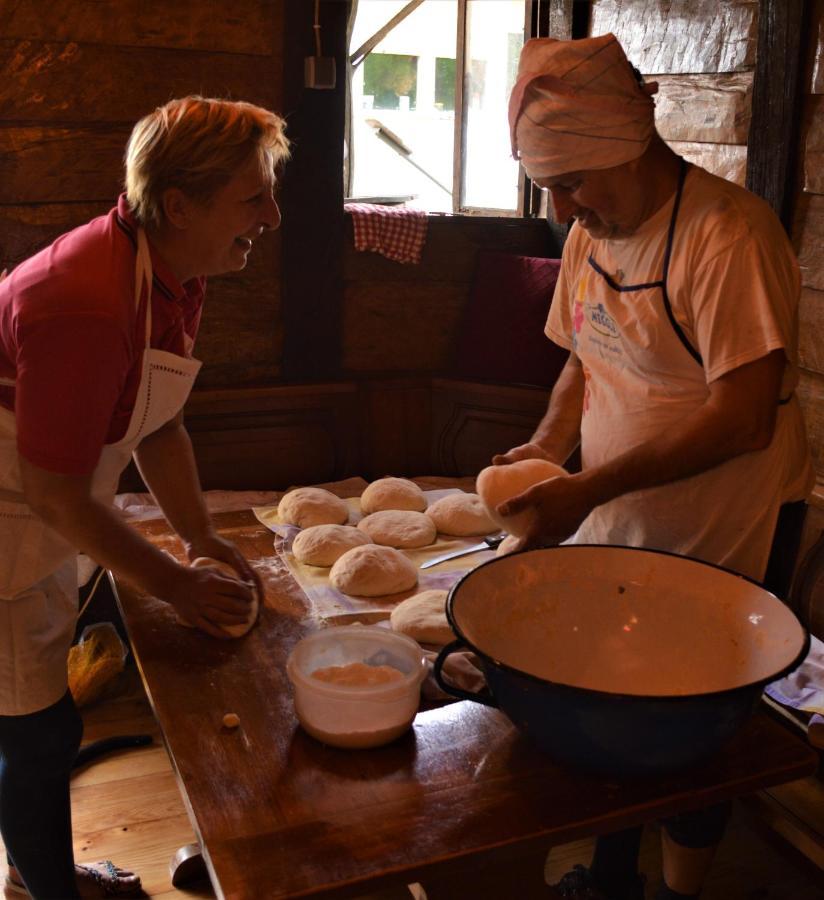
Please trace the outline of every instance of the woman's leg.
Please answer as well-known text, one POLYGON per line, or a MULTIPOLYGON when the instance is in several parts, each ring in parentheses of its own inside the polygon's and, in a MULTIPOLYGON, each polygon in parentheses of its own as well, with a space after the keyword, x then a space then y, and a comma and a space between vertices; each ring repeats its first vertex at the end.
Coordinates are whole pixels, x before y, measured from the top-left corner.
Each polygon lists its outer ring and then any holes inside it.
POLYGON ((31 895, 38 900, 72 900, 79 897, 75 874, 72 839, 69 785, 71 768, 78 750, 82 733, 82 721, 70 694, 66 692, 62 699, 53 705, 37 712, 19 716, 0 716, 0 830, 8 853, 31 895))

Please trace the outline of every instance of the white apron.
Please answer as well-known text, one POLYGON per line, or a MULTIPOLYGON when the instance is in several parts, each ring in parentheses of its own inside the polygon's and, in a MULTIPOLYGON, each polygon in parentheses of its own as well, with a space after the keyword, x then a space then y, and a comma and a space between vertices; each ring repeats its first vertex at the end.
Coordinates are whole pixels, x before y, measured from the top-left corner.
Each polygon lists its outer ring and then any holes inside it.
MULTIPOLYGON (((687 166, 683 164, 667 238, 661 279, 638 285, 619 286, 590 255, 589 264, 576 289, 576 318, 580 325, 573 347, 584 368, 585 392, 581 434, 582 465, 586 468, 597 466, 667 430, 701 406, 710 395, 700 357, 688 341, 674 317, 667 292, 667 278, 678 213, 687 166)), ((809 464, 793 469, 804 456, 805 430, 797 399, 792 395, 780 403, 773 440, 768 448, 739 456, 698 475, 658 487, 631 492, 594 509, 569 542, 636 546, 667 550, 722 565, 760 581, 764 573, 780 505, 806 497, 811 475, 809 464)))
MULTIPOLYGON (((24 501, 19 469, 14 412, 0 408, 0 715, 19 715, 45 708, 60 699, 67 689, 67 653, 74 635, 77 613, 76 549, 39 518, 24 501)), ((92 477, 92 495, 104 504, 113 502, 120 476, 141 440, 171 420, 184 406, 201 365, 199 361, 150 347, 151 323, 152 266, 148 243, 143 229, 139 229, 135 271, 135 307, 138 311, 144 285, 147 290, 145 337, 141 375, 134 408, 125 436, 115 443, 105 445, 92 477)))

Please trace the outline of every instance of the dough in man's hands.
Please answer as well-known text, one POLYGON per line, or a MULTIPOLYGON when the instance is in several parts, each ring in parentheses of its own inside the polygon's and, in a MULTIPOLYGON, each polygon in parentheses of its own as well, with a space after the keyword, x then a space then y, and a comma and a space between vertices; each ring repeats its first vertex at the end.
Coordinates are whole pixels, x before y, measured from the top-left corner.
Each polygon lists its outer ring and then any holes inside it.
POLYGON ((281 522, 303 528, 321 524, 343 524, 348 521, 349 509, 345 501, 325 489, 309 487, 300 487, 287 492, 280 501, 278 507, 278 516, 281 522))
MULTIPOLYGON (((238 625, 231 625, 218 624, 219 628, 231 636, 237 638, 242 637, 253 627, 258 618, 260 602, 257 588, 252 586, 253 599, 246 622, 238 625)), ((238 581, 242 581, 240 574, 230 565, 222 561, 207 557, 198 557, 190 564, 194 568, 210 567, 217 570, 224 575, 238 581)))
POLYGON ((433 544, 438 533, 435 524, 427 514, 408 510, 383 510, 368 515, 358 523, 358 528, 365 532, 374 543, 397 548, 411 549, 433 544))
POLYGON ((456 638, 447 620, 445 609, 448 591, 435 589, 421 592, 401 602, 390 614, 390 624, 392 629, 409 636, 419 642, 443 646, 456 638))
POLYGON ((421 512, 427 508, 427 501, 421 489, 413 482, 406 479, 394 477, 385 477, 369 484, 363 492, 360 499, 361 511, 366 515, 383 510, 408 510, 421 512))
POLYGON ((346 594, 365 597, 374 597, 392 594, 411 589, 417 584, 418 574, 417 567, 400 551, 391 547, 369 544, 348 550, 333 565, 329 575, 331 585, 346 594))
POLYGON ((537 483, 568 474, 562 467, 543 459, 527 459, 504 465, 486 467, 480 472, 476 480, 476 488, 488 513, 501 529, 519 537, 524 536, 528 531, 534 515, 533 511, 527 510, 512 516, 500 516, 496 511, 498 505, 523 492, 537 483))
POLYGON ((355 547, 371 543, 369 536, 363 531, 353 526, 346 525, 324 524, 309 527, 301 531, 292 542, 292 552, 296 559, 303 564, 321 567, 328 567, 333 565, 343 553, 355 547))
POLYGON ((439 533, 458 536, 477 536, 490 534, 496 530, 497 526, 487 512, 478 494, 472 493, 459 493, 444 496, 429 506, 426 513, 434 521, 439 533))

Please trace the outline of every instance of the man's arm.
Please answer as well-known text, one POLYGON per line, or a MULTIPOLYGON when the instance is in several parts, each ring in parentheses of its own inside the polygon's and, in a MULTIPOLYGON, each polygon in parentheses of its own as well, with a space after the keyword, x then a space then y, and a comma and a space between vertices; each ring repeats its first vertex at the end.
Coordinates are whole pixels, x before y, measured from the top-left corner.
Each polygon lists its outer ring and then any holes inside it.
POLYGON ((255 584, 263 597, 263 589, 258 576, 234 545, 216 534, 204 502, 191 441, 183 423, 183 415, 181 411, 174 419, 142 440, 133 455, 142 477, 158 503, 171 526, 184 542, 190 560, 203 556, 223 560, 237 570, 245 580, 255 584))
POLYGON ((585 382, 582 364, 572 351, 552 390, 547 410, 530 441, 493 458, 493 464, 497 465, 510 463, 527 458, 543 458, 562 466, 579 445, 585 382))
POLYGON ((696 411, 657 436, 601 465, 572 476, 543 482, 501 505, 498 512, 507 516, 532 507, 536 513, 534 526, 521 544, 561 541, 569 537, 594 508, 628 492, 654 487, 699 474, 741 454, 762 449, 769 445, 774 431, 785 358, 783 350, 776 350, 758 360, 735 369, 710 384, 707 401, 696 411))

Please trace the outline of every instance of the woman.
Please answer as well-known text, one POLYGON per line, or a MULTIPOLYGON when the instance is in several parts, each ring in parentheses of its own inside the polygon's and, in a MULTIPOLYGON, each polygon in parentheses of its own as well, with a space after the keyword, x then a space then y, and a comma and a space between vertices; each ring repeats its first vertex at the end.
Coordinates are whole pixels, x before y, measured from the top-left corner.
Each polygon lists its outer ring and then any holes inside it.
POLYGON ((0 283, 0 785, 0 830, 11 861, 9 881, 39 899, 135 893, 140 879, 108 862, 74 867, 69 799, 69 773, 80 742, 82 724, 67 687, 67 656, 77 617, 76 554, 79 549, 147 592, 172 604, 180 618, 217 638, 227 637, 221 626, 244 622, 257 577, 235 546, 215 534, 203 501, 191 446, 181 414, 200 365, 192 356, 207 276, 243 269, 254 240, 266 229, 277 228, 281 218, 273 195, 276 169, 289 156, 282 118, 248 103, 189 97, 161 106, 135 125, 126 152, 126 191, 113 211, 68 233, 18 267, 0 283), (120 474, 133 456, 145 481, 192 559, 202 555, 230 562, 250 585, 207 570, 184 567, 150 544, 124 522, 112 503, 120 474))

